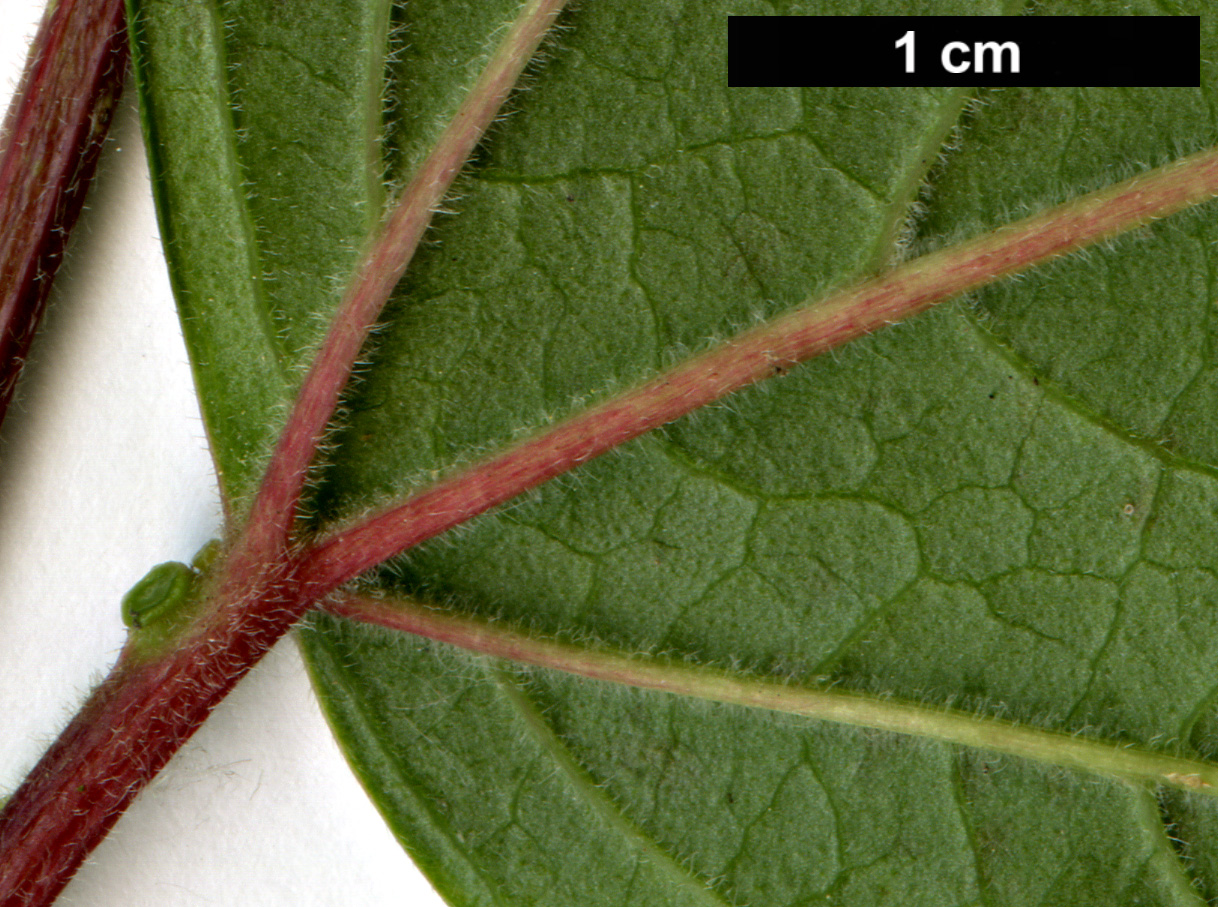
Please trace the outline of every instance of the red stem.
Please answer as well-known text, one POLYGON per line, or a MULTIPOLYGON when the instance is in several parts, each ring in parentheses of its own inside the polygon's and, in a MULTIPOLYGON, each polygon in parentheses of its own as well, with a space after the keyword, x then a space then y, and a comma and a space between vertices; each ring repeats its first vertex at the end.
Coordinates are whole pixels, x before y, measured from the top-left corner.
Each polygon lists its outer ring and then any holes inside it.
POLYGON ((0 813, 0 907, 38 907, 49 903, 131 800, 192 734, 216 705, 311 604, 365 568, 680 414, 750 382, 784 372, 789 365, 959 292, 1207 199, 1218 193, 1218 150, 1211 150, 951 249, 929 255, 814 306, 790 314, 696 358, 628 394, 602 404, 505 453, 449 479, 380 516, 330 538, 291 561, 243 565, 230 560, 217 583, 218 591, 193 631, 161 654, 141 654, 129 645, 115 669, 0 813))
POLYGON ((7 114, 0 143, 0 419, 4 418, 62 257, 66 239, 81 210, 122 86, 128 56, 123 0, 61 0, 48 11, 33 42, 22 81, 7 114))
MULTIPOLYGON (((451 183, 496 113, 566 0, 528 0, 492 54, 482 74, 402 198, 358 273, 311 369, 270 464, 247 525, 222 565, 204 602, 205 612, 173 643, 150 653, 138 638, 127 646, 114 669, 0 812, 0 907, 49 905, 132 800, 276 640, 286 633, 309 605, 288 554, 289 536, 305 474, 367 334, 451 183)), ((58 41, 41 51, 44 58, 55 59, 75 52, 67 41, 58 41)))
POLYGON ((14 794, 0 817, 0 907, 34 907, 51 903, 134 798, 200 726, 212 710, 304 612, 306 605, 292 591, 297 586, 285 572, 256 590, 221 603, 199 630, 159 658, 144 659, 129 644, 112 670, 14 794))
POLYGON ((914 315, 937 302, 1208 199, 1218 193, 1218 150, 1211 149, 954 247, 915 260, 877 278, 838 293, 819 304, 798 309, 688 361, 633 390, 584 411, 533 437, 321 542, 306 554, 300 577, 319 596, 388 559, 632 439, 759 380, 784 373, 791 366, 893 322, 914 315))

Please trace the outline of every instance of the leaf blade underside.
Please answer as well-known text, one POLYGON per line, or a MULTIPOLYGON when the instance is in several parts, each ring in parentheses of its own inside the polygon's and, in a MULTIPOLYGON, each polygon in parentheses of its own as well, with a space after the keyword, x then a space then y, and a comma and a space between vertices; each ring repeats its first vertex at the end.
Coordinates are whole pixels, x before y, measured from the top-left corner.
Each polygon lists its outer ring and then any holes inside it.
MULTIPOLYGON (((1206 408, 1215 216, 1210 205, 876 336, 637 442, 381 572, 381 587, 542 634, 936 703, 1212 758, 1217 585, 1204 539, 1217 446, 1206 408), (1104 333, 1091 325, 1097 296, 1108 303, 1104 333), (1205 342, 1153 344, 1161 333, 1205 342)), ((1214 141, 1212 70, 1203 66, 1204 91, 984 91, 960 118, 961 94, 944 91, 726 91, 720 25, 729 5, 671 2, 648 6, 603 2, 576 10, 525 94, 479 155, 456 207, 400 287, 313 502, 319 527, 404 492, 420 479, 652 371, 687 351, 877 265, 903 228, 911 190, 933 169, 926 217, 908 226, 918 247, 956 239, 1214 141), (954 151, 933 160, 952 121, 954 151)), ((597 685, 542 671, 515 669, 325 618, 303 636, 327 708, 367 787, 443 893, 456 903, 1192 903, 1218 893, 1211 799, 1078 776, 976 751, 597 685), (1189 849, 1187 866, 1169 841, 1164 821, 1189 849)), ((221 4, 206 87, 238 106, 213 105, 218 132, 233 150, 219 181, 248 272, 232 277, 260 331, 250 349, 192 339, 191 324, 241 331, 221 292, 181 292, 226 250, 170 256, 209 427, 230 500, 244 496, 298 369, 381 202, 379 163, 368 159, 369 138, 380 130, 376 42, 398 44, 388 167, 409 172, 515 3, 469 11, 418 2, 393 12, 402 35, 385 38, 386 4, 342 4, 354 57, 338 67, 327 27, 276 19, 277 5, 246 2, 221 4)), ((182 235, 198 217, 171 197, 196 178, 155 166, 167 237, 182 235)), ((160 48, 147 33, 147 95, 173 82, 155 73, 160 48)), ((979 12, 976 4, 927 4, 924 13, 979 12)), ((180 23, 174 4, 155 0, 142 9, 180 23)), ((1097 12, 1086 4, 1059 4, 1053 12, 1097 12)))

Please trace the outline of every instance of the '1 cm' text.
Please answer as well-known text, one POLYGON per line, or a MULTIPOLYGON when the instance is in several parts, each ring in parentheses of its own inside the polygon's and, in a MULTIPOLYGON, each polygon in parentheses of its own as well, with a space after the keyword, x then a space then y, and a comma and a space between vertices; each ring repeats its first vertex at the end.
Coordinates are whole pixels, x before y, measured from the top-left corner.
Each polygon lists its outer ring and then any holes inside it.
MULTIPOLYGON (((974 42, 971 46, 961 41, 952 41, 944 45, 940 54, 940 62, 944 70, 954 75, 970 72, 979 73, 1020 73, 1020 48, 1014 41, 998 42, 974 42), (1008 68, 1004 71, 1004 60, 1009 60, 1008 68), (987 58, 992 62, 987 70, 987 58)), ((915 73, 915 32, 909 29, 896 44, 896 48, 905 51, 905 73, 915 73)))

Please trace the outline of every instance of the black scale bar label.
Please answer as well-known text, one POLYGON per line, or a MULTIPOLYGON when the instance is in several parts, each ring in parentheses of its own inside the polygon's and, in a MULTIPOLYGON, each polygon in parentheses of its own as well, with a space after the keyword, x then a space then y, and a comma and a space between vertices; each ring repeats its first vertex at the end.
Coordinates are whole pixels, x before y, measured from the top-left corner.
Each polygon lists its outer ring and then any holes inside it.
POLYGON ((939 17, 733 16, 728 19, 728 74, 731 87, 1032 86, 1057 87, 1198 87, 1200 83, 1200 17, 1186 17, 939 17))

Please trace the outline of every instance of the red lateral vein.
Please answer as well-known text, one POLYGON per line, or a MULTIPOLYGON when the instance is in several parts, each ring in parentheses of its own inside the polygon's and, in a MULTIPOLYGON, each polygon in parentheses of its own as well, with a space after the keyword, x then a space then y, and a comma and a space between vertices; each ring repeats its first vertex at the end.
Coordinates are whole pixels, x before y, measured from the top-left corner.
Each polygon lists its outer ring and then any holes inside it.
POLYGON ((436 144, 402 194, 365 260, 361 263, 302 386, 288 422, 280 438, 251 513, 243 546, 238 548, 237 559, 251 564, 264 563, 286 548, 309 467, 346 386, 362 346, 413 255, 434 214, 454 180, 498 112, 566 0, 532 0, 518 16, 436 144))
MULTIPOLYGON (((403 195, 356 277, 302 388, 253 507, 251 518, 207 595, 201 617, 169 645, 151 653, 130 642, 118 662, 0 812, 0 907, 40 907, 51 902, 137 794, 205 720, 211 711, 310 605, 294 577, 295 562, 285 557, 298 499, 308 468, 366 336, 456 174, 495 115, 565 0, 528 0, 493 52, 487 65, 437 145, 403 195)), ((101 0, 104 7, 122 9, 122 0, 101 0)))
POLYGON ((955 247, 934 253, 757 328, 462 471, 357 525, 332 534, 288 558, 293 523, 305 476, 362 344, 454 176, 469 155, 558 10, 563 0, 530 0, 493 55, 489 65, 400 203, 359 271, 302 389, 253 507, 250 520, 208 594, 203 614, 162 648, 139 649, 138 638, 126 648, 118 664, 0 813, 0 905, 46 905, 139 791, 203 722, 211 710, 314 601, 366 569, 660 425, 858 336, 921 311, 935 302, 1203 201, 1218 193, 1218 150, 1210 150, 955 247))
POLYGON ((1218 796, 1218 765, 1197 759, 1181 758, 1116 741, 1044 729, 969 712, 821 686, 815 686, 653 656, 630 654, 521 633, 502 624, 435 609, 407 600, 350 595, 334 597, 321 606, 326 613, 432 639, 484 655, 573 674, 595 680, 747 707, 764 709, 999 752, 1081 772, 1154 784, 1163 784, 1218 796))
POLYGON ((779 317, 695 357, 628 392, 579 413, 536 436, 461 471, 354 526, 330 535, 304 554, 299 577, 314 599, 386 560, 630 440, 753 383, 895 321, 909 317, 945 299, 1137 227, 1218 195, 1218 149, 1210 149, 1002 228, 968 242, 921 257, 880 276, 779 317))

